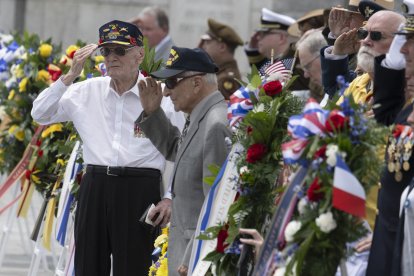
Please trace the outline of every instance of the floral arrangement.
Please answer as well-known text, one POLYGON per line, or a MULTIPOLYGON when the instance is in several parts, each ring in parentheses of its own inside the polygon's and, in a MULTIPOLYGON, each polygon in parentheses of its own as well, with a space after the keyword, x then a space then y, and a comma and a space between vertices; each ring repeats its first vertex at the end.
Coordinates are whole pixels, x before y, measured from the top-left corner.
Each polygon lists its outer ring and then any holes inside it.
MULTIPOLYGON (((69 46, 62 55, 60 46, 53 45, 50 39, 43 41, 36 35, 30 35, 24 32, 24 35, 3 35, 0 39, 0 79, 0 104, 2 111, 2 126, 0 130, 0 173, 10 173, 23 155, 25 149, 29 143, 37 126, 33 121, 30 114, 32 107, 32 103, 39 93, 46 88, 69 70, 75 51, 86 44, 79 41, 74 45, 69 46)), ((50 192, 57 178, 63 174, 65 161, 70 155, 73 145, 77 138, 76 133, 71 123, 65 124, 56 124, 46 127, 37 143, 39 147, 37 161, 34 168, 26 171, 26 178, 36 184, 36 188, 43 193, 50 192)), ((79 80, 101 75, 103 66, 99 64, 104 60, 100 55, 87 62, 79 80)))
POLYGON ((163 228, 160 236, 158 236, 154 243, 154 248, 155 248, 152 254, 156 259, 154 261, 152 266, 150 267, 148 276, 167 276, 168 274, 168 260, 167 256, 168 242, 168 238, 169 228, 168 226, 164 228, 163 228))
MULTIPOLYGON (((299 200, 292 218, 284 230, 284 239, 278 241, 278 250, 273 260, 274 264, 277 268, 275 275, 323 275, 335 275, 339 264, 351 253, 346 249, 348 244, 364 237, 368 231, 362 220, 365 212, 365 193, 374 185, 378 183, 382 162, 377 151, 385 144, 389 129, 378 125, 374 119, 363 116, 368 107, 356 104, 351 97, 345 97, 340 107, 331 102, 324 110, 314 101, 309 101, 305 107, 303 114, 291 117, 289 121, 289 131, 293 139, 284 146, 284 152, 285 162, 292 164, 300 164, 308 168, 303 187, 298 192, 299 200)), ((342 86, 347 86, 342 81, 342 86)))
MULTIPOLYGON (((212 262, 215 268, 213 272, 219 275, 230 275, 235 273, 240 254, 239 228, 257 228, 263 235, 265 231, 263 227, 266 220, 271 214, 275 207, 274 200, 278 192, 276 183, 283 167, 281 146, 288 138, 286 127, 290 116, 299 112, 303 105, 302 101, 291 94, 288 90, 294 78, 283 85, 280 74, 276 73, 262 79, 254 67, 247 83, 230 97, 229 114, 230 124, 234 130, 234 143, 239 142, 245 149, 236 160, 237 167, 240 172, 240 177, 237 186, 238 193, 234 202, 230 207, 227 221, 221 224, 207 229, 199 238, 204 239, 217 239, 216 250, 209 253, 204 260, 212 262)), ((247 266, 252 265, 254 261, 252 255, 245 260, 247 266)))

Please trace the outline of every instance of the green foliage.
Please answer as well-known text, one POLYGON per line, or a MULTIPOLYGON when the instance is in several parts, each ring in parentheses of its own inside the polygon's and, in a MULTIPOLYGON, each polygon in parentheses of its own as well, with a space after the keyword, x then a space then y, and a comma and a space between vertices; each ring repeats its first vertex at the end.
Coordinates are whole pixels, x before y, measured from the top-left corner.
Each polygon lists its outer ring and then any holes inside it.
POLYGON ((155 48, 150 48, 148 44, 148 40, 145 36, 144 41, 144 49, 145 53, 144 58, 141 64, 140 65, 140 70, 144 71, 148 74, 149 74, 160 69, 162 63, 161 59, 156 61, 155 58, 155 48))

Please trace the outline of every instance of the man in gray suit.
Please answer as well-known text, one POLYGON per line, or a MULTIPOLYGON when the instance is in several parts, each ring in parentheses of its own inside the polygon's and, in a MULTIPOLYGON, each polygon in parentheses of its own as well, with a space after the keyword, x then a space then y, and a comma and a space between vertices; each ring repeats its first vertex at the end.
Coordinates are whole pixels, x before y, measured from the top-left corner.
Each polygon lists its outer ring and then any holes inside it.
MULTIPOLYGON (((204 178, 211 175, 208 166, 214 164, 221 166, 228 153, 225 138, 230 136, 230 132, 227 126, 227 107, 223 96, 218 90, 216 74, 218 68, 204 50, 173 47, 166 63, 166 68, 151 74, 153 78, 149 78, 139 83, 141 102, 144 110, 136 121, 140 128, 167 160, 175 161, 170 189, 173 195, 172 204, 172 214, 169 240, 168 257, 169 275, 177 275, 177 267, 185 276, 191 250, 189 242, 193 238, 202 204, 211 187, 203 182, 204 178), (162 96, 161 85, 154 78, 163 79, 165 83, 164 96, 171 98, 176 111, 182 111, 188 114, 188 119, 181 135, 179 129, 171 124, 160 107, 162 96)), ((159 205, 169 204, 169 199, 164 199, 159 205)), ((155 215, 156 211, 149 215, 155 215)))
POLYGON ((169 34, 169 20, 167 15, 164 10, 163 10, 158 7, 155 6, 151 7, 147 7, 142 10, 136 18, 129 21, 138 26, 141 31, 146 38, 147 36, 149 47, 154 48, 155 46, 155 61, 162 59, 164 63, 168 58, 171 48, 174 44, 169 34))

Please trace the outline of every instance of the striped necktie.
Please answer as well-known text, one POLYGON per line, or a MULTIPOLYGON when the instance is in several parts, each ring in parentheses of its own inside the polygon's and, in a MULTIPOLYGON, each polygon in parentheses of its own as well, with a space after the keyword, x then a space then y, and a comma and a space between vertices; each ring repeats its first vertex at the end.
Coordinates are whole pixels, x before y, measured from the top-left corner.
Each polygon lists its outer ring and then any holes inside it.
POLYGON ((181 146, 182 142, 188 131, 188 130, 190 123, 190 116, 184 116, 186 117, 186 121, 183 129, 180 136, 179 140, 178 145, 181 146))

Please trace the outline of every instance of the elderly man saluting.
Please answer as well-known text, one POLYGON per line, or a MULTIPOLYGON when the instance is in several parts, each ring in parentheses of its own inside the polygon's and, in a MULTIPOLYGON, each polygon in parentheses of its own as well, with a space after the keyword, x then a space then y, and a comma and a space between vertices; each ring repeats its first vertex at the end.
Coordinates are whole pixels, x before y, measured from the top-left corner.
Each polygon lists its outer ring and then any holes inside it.
POLYGON ((144 111, 136 121, 145 134, 168 160, 175 161, 171 189, 173 194, 172 207, 172 216, 169 240, 168 257, 169 275, 177 275, 177 268, 180 267, 180 273, 185 273, 189 260, 191 250, 189 243, 194 234, 199 214, 205 197, 211 187, 203 182, 204 177, 212 175, 207 167, 212 164, 222 165, 227 155, 226 137, 230 136, 226 120, 227 107, 223 96, 218 90, 216 73, 218 69, 204 50, 173 47, 166 63, 166 68, 152 74, 153 78, 165 79, 164 96, 171 98, 176 111, 183 111, 189 115, 181 135, 177 127, 173 126, 159 105, 162 99, 161 84, 150 78, 138 83, 144 111))
MULTIPOLYGON (((115 20, 105 24, 99 30, 99 44, 90 44, 76 51, 69 72, 40 94, 34 102, 32 116, 40 125, 66 121, 73 122, 83 142, 83 158, 86 165, 86 172, 83 177, 79 192, 75 223, 75 276, 101 276, 110 274, 112 254, 113 276, 146 275, 151 264, 151 254, 153 247, 154 233, 144 225, 139 224, 139 219, 149 205, 160 201, 160 184, 161 172, 164 168, 165 160, 159 151, 152 145, 151 141, 140 134, 134 122, 142 110, 137 82, 144 78, 139 73, 138 68, 144 57, 143 37, 139 29, 133 24, 115 20), (95 78, 74 84, 73 81, 80 75, 86 60, 98 48, 104 57, 108 76, 95 78)), ((157 223, 168 223, 170 211, 167 199, 160 202, 157 207, 159 213, 157 223)), ((168 99, 161 104, 167 117, 175 123, 180 120, 180 115, 175 112, 171 103, 168 99)))

